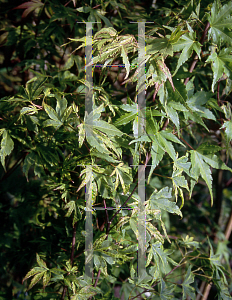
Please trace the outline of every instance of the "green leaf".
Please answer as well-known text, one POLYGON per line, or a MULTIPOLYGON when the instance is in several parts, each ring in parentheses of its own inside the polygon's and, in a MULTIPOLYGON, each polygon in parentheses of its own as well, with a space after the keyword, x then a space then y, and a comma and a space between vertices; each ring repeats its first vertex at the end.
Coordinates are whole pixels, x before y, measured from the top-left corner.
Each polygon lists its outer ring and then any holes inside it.
POLYGON ((174 52, 178 52, 181 51, 175 71, 173 75, 174 76, 182 65, 192 56, 193 51, 195 51, 200 59, 201 45, 198 41, 194 40, 196 39, 196 35, 195 31, 194 34, 190 32, 182 36, 178 41, 178 42, 173 45, 173 48, 174 52))
MULTIPOLYGON (((171 101, 172 105, 176 105, 180 104, 181 106, 178 107, 183 107, 183 105, 187 105, 185 103, 187 99, 187 93, 186 86, 178 79, 180 78, 173 78, 173 84, 175 88, 175 90, 173 90, 173 88, 169 82, 166 83, 168 94, 169 104, 169 106, 171 101), (182 102, 182 106, 181 104, 182 102)), ((178 109, 181 110, 183 109, 178 109)), ((174 106, 173 108, 175 108, 174 106)))
POLYGON ((176 285, 172 284, 168 286, 165 283, 163 279, 161 279, 161 285, 160 296, 159 294, 160 298, 160 299, 165 300, 170 300, 174 298, 173 291, 174 293, 175 286, 176 285))
POLYGON ((159 163, 162 159, 165 152, 159 147, 157 143, 153 142, 152 143, 151 154, 152 160, 152 164, 149 174, 147 182, 149 184, 152 174, 155 169, 159 163))
POLYGON ((43 276, 43 288, 45 288, 48 284, 50 282, 51 276, 51 272, 45 272, 43 276))
POLYGON ((179 136, 179 124, 180 126, 179 118, 178 114, 175 109, 174 109, 168 105, 164 107, 167 114, 167 115, 172 122, 173 122, 177 129, 178 133, 179 136))
POLYGON ((52 120, 57 121, 55 122, 60 122, 60 120, 56 111, 50 106, 45 103, 44 102, 44 107, 46 112, 52 120))
POLYGON ((102 132, 107 134, 108 135, 113 136, 117 135, 115 136, 122 136, 123 134, 122 132, 113 125, 101 120, 96 120, 98 121, 93 121, 93 127, 96 129, 101 131, 102 132))
POLYGON ((38 265, 42 268, 44 268, 48 270, 46 264, 40 257, 36 252, 36 258, 38 265))
POLYGON ((232 19, 231 15, 232 9, 232 4, 230 1, 229 3, 224 5, 220 8, 219 7, 219 1, 214 1, 214 2, 211 9, 210 15, 208 15, 208 20, 210 24, 210 28, 208 34, 209 38, 212 38, 213 42, 217 44, 220 43, 221 40, 230 44, 232 44, 232 35, 231 31, 228 30, 232 28, 232 19))
MULTIPOLYGON (((62 99, 57 93, 56 95, 57 102, 56 107, 56 111, 58 119, 61 120, 62 117, 64 113, 67 108, 67 102, 66 98, 63 97, 62 99)), ((53 119, 50 115, 49 116, 53 119)))
POLYGON ((32 269, 27 273, 23 279, 23 283, 26 279, 30 278, 30 277, 35 275, 36 274, 40 273, 42 269, 39 270, 39 268, 34 268, 32 269))
POLYGON ((209 189, 210 194, 211 198, 211 207, 213 203, 212 180, 212 176, 211 172, 210 167, 205 161, 204 156, 197 152, 198 151, 191 150, 190 149, 192 166, 191 171, 191 176, 195 179, 193 180, 197 181, 200 175, 206 183, 209 189))
POLYGON ((215 155, 211 154, 212 155, 205 155, 203 156, 202 154, 202 159, 212 167, 216 169, 226 170, 232 172, 232 169, 225 165, 227 164, 223 163, 219 157, 215 155))
POLYGON ((71 217, 70 216, 74 210, 75 212, 76 210, 76 206, 75 201, 71 200, 73 201, 70 201, 66 204, 64 208, 67 209, 68 209, 68 210, 65 216, 67 217, 71 217))
POLYGON ((164 147, 167 152, 171 158, 175 161, 176 159, 176 153, 172 143, 168 141, 165 137, 164 131, 161 131, 155 135, 160 143, 161 146, 164 147))
POLYGON ((88 285, 80 289, 76 295, 72 296, 71 300, 84 300, 89 299, 89 298, 94 296, 94 295, 102 293, 101 289, 97 287, 94 287, 90 285, 88 285))
POLYGON ((172 189, 167 187, 165 187, 158 192, 154 191, 150 197, 149 200, 149 204, 152 210, 153 209, 159 209, 164 210, 170 213, 180 215, 182 218, 182 214, 179 208, 175 203, 168 200, 172 198, 172 192, 171 194, 172 189))
POLYGON ((130 113, 127 113, 123 115, 118 119, 114 122, 114 124, 117 128, 117 126, 125 125, 132 121, 133 120, 134 120, 137 115, 137 111, 136 113, 132 112, 128 112, 130 113))
POLYGON ((29 284, 28 290, 32 288, 36 283, 38 283, 43 276, 46 271, 39 273, 35 275, 31 281, 30 286, 29 284))
POLYGON ((232 48, 224 48, 218 54, 215 52, 211 53, 211 54, 206 61, 207 62, 212 62, 213 78, 212 86, 212 90, 214 93, 214 88, 219 79, 223 78, 226 74, 229 78, 230 77, 232 76, 232 55, 230 55, 232 50, 232 48))
POLYGON ((4 129, 3 133, 3 137, 2 137, 0 153, 1 158, 1 162, 4 169, 6 172, 5 165, 5 158, 8 154, 9 156, 13 150, 14 146, 14 143, 10 136, 9 131, 6 129, 4 129))
POLYGON ((126 75, 124 79, 125 80, 128 78, 130 70, 130 65, 127 54, 125 50, 123 44, 121 47, 121 54, 123 61, 124 66, 125 64, 126 74, 126 75))
POLYGON ((146 53, 147 55, 151 54, 155 54, 155 53, 159 52, 165 56, 168 55, 172 56, 173 54, 173 49, 172 45, 166 37, 164 38, 159 38, 147 39, 146 43, 147 43, 146 49, 146 53))
POLYGON ((232 122, 230 119, 229 121, 225 121, 223 125, 220 129, 225 129, 226 140, 227 146, 228 147, 232 138, 232 122))
POLYGON ((187 104, 191 110, 201 117, 208 118, 206 119, 211 119, 216 121, 216 119, 212 112, 208 109, 203 106, 205 104, 206 104, 211 97, 211 93, 209 93, 204 91, 200 91, 196 93, 188 100, 187 99, 187 104))
POLYGON ((206 143, 202 143, 197 149, 198 152, 202 154, 212 154, 217 152, 221 150, 222 148, 220 146, 208 143, 207 141, 206 143))
POLYGON ((189 266, 183 283, 182 284, 182 290, 183 292, 182 299, 185 300, 188 295, 191 299, 195 300, 196 298, 195 292, 195 288, 189 285, 194 282, 194 275, 191 271, 191 266, 189 266))

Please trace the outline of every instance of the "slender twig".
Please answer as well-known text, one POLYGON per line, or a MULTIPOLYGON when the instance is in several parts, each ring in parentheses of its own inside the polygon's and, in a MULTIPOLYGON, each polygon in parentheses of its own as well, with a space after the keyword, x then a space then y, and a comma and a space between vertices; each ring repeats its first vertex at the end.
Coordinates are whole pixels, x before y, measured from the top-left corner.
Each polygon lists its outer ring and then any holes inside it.
POLYGON ((103 201, 105 209, 106 216, 107 222, 107 227, 106 232, 110 231, 109 230, 110 223, 109 222, 109 218, 108 211, 106 206, 106 202, 104 198, 103 201))
MULTIPOLYGON (((100 277, 101 271, 99 268, 97 276, 94 286, 95 287, 96 287, 99 279, 100 277)), ((90 300, 92 299, 92 295, 89 299, 90 300)))
POLYGON ((179 138, 184 141, 188 147, 189 146, 193 151, 195 149, 190 145, 181 137, 179 138))
POLYGON ((65 298, 67 287, 65 285, 62 293, 61 300, 63 300, 65 298))
POLYGON ((169 123, 169 119, 166 119, 166 120, 161 130, 165 130, 167 127, 169 123))
POLYGON ((75 248, 76 240, 76 232, 77 222, 76 222, 73 227, 73 231, 72 242, 71 259, 71 265, 73 265, 74 257, 75 248))

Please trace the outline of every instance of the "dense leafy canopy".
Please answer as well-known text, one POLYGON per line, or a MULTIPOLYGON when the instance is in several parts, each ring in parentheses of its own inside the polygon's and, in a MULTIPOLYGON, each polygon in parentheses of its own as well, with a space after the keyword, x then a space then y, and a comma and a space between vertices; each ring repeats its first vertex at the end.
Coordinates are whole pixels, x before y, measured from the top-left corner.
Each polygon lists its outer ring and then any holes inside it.
POLYGON ((0 60, 0 98, 1 172, 0 186, 1 193, 0 214, 2 222, 0 238, 1 250, 0 259, 1 277, 0 299, 120 299, 122 295, 127 299, 201 299, 217 295, 217 299, 231 299, 231 246, 228 242, 232 228, 231 193, 232 125, 231 114, 232 68, 232 3, 228 1, 143 1, 84 1, 32 0, 27 2, 15 1, 1 1, 0 60), (146 197, 143 211, 146 216, 146 271, 138 278, 138 245, 142 239, 138 230, 138 209, 140 202, 138 175, 140 164, 145 171, 146 197), (93 210, 93 258, 94 269, 92 281, 85 278, 86 194, 89 186, 91 191, 93 210), (93 56, 93 110, 89 114, 85 112, 86 64, 86 22, 93 22, 92 52, 93 56), (143 78, 146 85, 146 107, 139 111, 138 100, 139 67, 145 64, 147 68, 143 78), (138 59, 138 23, 146 22, 146 54, 138 59), (140 128, 140 115, 147 117, 144 130, 140 128), (209 283, 214 287, 209 294, 209 283))

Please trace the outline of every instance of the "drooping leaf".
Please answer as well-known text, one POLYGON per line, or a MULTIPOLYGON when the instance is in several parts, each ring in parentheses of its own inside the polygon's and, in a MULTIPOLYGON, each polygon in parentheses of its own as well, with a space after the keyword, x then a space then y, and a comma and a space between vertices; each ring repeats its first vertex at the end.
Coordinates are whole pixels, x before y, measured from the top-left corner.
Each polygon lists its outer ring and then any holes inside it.
POLYGON ((5 171, 5 158, 8 154, 9 156, 13 150, 14 146, 14 143, 10 136, 9 131, 6 129, 4 129, 1 144, 0 154, 1 158, 1 162, 4 169, 5 171))
MULTIPOLYGON (((191 178, 192 176, 197 183, 199 176, 200 176, 203 178, 207 185, 208 186, 211 198, 211 205, 213 204, 213 200, 212 183, 212 173, 210 167, 207 162, 205 162, 204 156, 197 152, 198 151, 191 150, 190 149, 192 166, 191 171, 191 178)), ((192 185, 191 192, 193 188, 193 186, 192 185)))

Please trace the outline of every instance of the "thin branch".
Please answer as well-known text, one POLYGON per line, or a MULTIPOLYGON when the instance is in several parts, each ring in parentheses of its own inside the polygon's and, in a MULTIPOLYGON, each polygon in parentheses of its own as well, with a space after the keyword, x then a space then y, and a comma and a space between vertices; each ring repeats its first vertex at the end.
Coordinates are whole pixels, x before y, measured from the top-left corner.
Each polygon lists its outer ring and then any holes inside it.
POLYGON ((66 294, 67 288, 65 285, 62 293, 61 300, 64 300, 66 294))
POLYGON ((179 138, 184 141, 188 147, 189 146, 193 151, 195 149, 190 145, 181 137, 179 138))
POLYGON ((73 227, 73 231, 72 242, 71 259, 71 265, 73 265, 74 257, 75 248, 76 240, 76 232, 77 222, 76 222, 73 227))
POLYGON ((110 224, 109 219, 108 211, 106 207, 106 202, 104 198, 103 201, 105 209, 106 216, 107 222, 107 227, 106 231, 108 234, 110 224))
MULTIPOLYGON (((95 287, 96 287, 99 279, 100 277, 101 271, 99 268, 97 276, 94 286, 95 287)), ((89 299, 90 300, 92 299, 92 295, 89 299)))
POLYGON ((161 130, 165 130, 167 127, 169 123, 169 119, 166 119, 166 120, 161 130))

